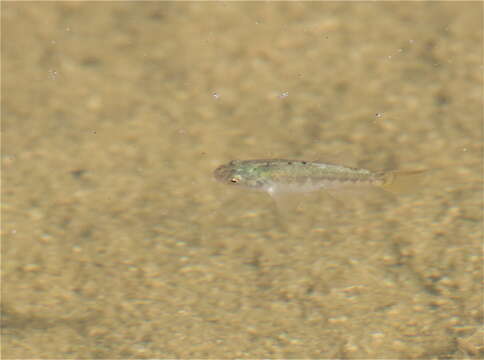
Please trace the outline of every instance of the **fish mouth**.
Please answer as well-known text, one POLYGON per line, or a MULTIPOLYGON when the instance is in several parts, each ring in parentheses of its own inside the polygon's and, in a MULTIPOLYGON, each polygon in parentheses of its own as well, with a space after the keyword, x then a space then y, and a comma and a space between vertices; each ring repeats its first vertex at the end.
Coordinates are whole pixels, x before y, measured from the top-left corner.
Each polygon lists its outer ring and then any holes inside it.
POLYGON ((227 182, 233 177, 233 170, 232 166, 228 165, 222 165, 220 166, 214 170, 214 177, 217 181, 226 183, 227 182))

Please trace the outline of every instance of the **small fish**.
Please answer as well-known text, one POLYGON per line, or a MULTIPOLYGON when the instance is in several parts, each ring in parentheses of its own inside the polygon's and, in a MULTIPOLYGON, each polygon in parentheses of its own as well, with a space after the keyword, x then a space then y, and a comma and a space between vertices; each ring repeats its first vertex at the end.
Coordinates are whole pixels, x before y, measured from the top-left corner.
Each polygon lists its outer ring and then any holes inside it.
POLYGON ((294 160, 272 159, 264 160, 234 160, 217 168, 214 172, 215 179, 223 183, 229 184, 266 192, 273 196, 281 194, 307 192, 319 190, 329 190, 341 188, 354 188, 368 186, 379 187, 392 192, 402 192, 417 186, 416 176, 421 174, 426 170, 400 171, 373 171, 365 169, 325 163, 294 160))

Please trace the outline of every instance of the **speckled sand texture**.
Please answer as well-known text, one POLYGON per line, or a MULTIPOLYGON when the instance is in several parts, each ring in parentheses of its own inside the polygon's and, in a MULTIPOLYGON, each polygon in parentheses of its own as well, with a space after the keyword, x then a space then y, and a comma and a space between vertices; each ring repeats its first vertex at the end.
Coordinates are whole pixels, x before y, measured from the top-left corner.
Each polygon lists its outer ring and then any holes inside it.
POLYGON ((2 2, 2 309, 2 359, 43 358, 267 358, 450 359, 484 357, 482 318, 482 45, 482 2, 181 3, 167 2, 2 2), (428 181, 409 195, 355 194, 334 200, 323 193, 305 196, 300 206, 279 214, 267 194, 235 190, 213 181, 214 168, 233 159, 283 158, 342 162, 350 153, 355 165, 374 170, 432 168, 428 181))

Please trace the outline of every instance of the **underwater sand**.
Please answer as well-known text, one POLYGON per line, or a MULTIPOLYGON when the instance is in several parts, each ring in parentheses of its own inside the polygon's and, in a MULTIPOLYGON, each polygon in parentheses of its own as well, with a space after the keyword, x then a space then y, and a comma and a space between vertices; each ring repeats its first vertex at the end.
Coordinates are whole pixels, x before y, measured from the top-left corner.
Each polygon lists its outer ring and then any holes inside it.
POLYGON ((403 3, 81 3, 2 3, 3 146, 2 151, 2 358, 240 358, 455 359, 484 357, 482 318, 482 30, 482 3, 403 3), (436 169, 430 181, 413 193, 397 197, 383 194, 353 195, 339 201, 316 192, 282 216, 266 194, 236 190, 213 181, 213 169, 233 159, 281 158, 338 161, 351 156, 357 166, 372 169, 436 169))

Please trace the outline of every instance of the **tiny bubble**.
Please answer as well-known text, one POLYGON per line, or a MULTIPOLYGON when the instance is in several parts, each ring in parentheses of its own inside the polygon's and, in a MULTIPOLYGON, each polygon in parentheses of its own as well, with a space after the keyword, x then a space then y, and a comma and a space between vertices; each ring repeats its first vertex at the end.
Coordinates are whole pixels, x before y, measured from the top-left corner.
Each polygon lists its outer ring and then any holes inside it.
POLYGON ((58 76, 58 72, 56 70, 50 69, 48 71, 49 76, 52 80, 56 80, 58 76))

